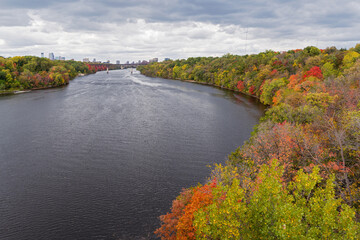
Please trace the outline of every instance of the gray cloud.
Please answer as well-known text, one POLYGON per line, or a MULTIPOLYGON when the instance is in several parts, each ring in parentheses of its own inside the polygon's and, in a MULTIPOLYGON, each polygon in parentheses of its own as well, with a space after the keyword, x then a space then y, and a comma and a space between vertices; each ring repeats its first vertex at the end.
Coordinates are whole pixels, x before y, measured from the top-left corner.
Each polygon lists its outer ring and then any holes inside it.
POLYGON ((239 0, 140 0, 136 1, 114 0, 0 0, 1 5, 0 16, 0 55, 22 55, 27 54, 38 55, 42 52, 52 52, 56 54, 78 59, 85 57, 126 61, 159 57, 183 58, 193 56, 219 56, 228 52, 236 54, 254 53, 268 49, 283 50, 294 48, 302 48, 308 45, 316 45, 321 48, 333 45, 340 47, 352 47, 360 38, 360 22, 360 3, 356 1, 314 0, 297 1, 293 0, 239 0))

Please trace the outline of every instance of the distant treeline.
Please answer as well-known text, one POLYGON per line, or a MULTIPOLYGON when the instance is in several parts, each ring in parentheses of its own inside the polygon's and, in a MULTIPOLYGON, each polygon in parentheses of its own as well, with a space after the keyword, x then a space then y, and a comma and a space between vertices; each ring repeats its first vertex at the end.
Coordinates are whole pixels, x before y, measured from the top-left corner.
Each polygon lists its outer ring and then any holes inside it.
POLYGON ((84 63, 76 61, 59 61, 57 60, 53 61, 49 59, 30 56, 15 56, 17 57, 7 58, 0 57, 0 92, 8 91, 54 87, 68 84, 70 80, 76 77, 79 73, 86 74, 95 73, 97 69, 84 63))
POLYGON ((138 67, 141 72, 148 76, 195 81, 235 90, 258 98, 263 103, 270 106, 248 141, 229 156, 226 165, 215 165, 209 183, 184 190, 173 203, 171 213, 161 216, 162 226, 155 232, 163 239, 360 239, 360 77, 360 44, 348 50, 332 48, 320 49, 312 46, 301 49, 280 52, 268 51, 254 55, 238 56, 228 54, 222 57, 201 57, 184 60, 167 61, 138 67))

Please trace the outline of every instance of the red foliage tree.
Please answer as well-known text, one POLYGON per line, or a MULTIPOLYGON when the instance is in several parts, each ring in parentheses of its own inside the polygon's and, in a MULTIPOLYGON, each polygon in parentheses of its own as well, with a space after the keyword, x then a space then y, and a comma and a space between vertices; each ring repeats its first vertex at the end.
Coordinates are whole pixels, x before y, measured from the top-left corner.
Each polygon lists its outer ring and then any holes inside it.
POLYGON ((324 78, 321 70, 318 66, 315 66, 313 67, 303 75, 303 80, 311 76, 315 77, 321 80, 324 78))
POLYGON ((195 239, 195 229, 193 225, 194 213, 201 208, 208 205, 212 203, 213 196, 212 193, 212 189, 217 185, 216 178, 209 184, 199 186, 193 189, 184 190, 179 197, 175 200, 173 202, 171 213, 169 213, 160 217, 162 224, 160 228, 155 231, 155 234, 165 240, 169 239, 173 240, 180 239, 195 239))
POLYGON ((238 82, 237 86, 238 90, 242 92, 244 89, 245 88, 244 83, 243 81, 238 81, 238 82))
POLYGON ((272 77, 274 76, 279 72, 275 69, 271 71, 270 76, 272 77))
POLYGON ((253 95, 255 95, 255 86, 251 86, 249 89, 249 92, 253 95))
POLYGON ((214 179, 212 183, 201 186, 194 189, 194 193, 188 205, 184 208, 184 213, 179 219, 177 227, 177 236, 176 234, 177 239, 186 240, 192 239, 196 239, 196 234, 195 236, 196 231, 193 225, 194 213, 201 208, 206 206, 212 203, 213 196, 212 194, 212 190, 216 185, 216 179, 214 179))
POLYGON ((179 219, 184 213, 185 206, 188 204, 191 199, 193 195, 193 191, 190 189, 184 189, 176 200, 173 201, 172 205, 171 212, 164 215, 160 216, 160 219, 162 223, 161 227, 157 229, 154 233, 163 239, 175 240, 177 239, 176 237, 177 227, 179 219))

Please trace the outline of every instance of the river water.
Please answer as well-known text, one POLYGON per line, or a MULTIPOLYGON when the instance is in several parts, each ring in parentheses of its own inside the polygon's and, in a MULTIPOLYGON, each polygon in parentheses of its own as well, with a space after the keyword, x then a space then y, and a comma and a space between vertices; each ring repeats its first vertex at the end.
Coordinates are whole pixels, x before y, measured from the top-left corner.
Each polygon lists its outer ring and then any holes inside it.
POLYGON ((137 72, 131 74, 130 70, 117 70, 109 73, 103 72, 75 79, 66 87, 0 97, 0 240, 43 239, 149 239, 154 237, 152 233, 159 225, 158 216, 166 213, 171 208, 171 202, 183 188, 206 182, 210 172, 209 164, 224 162, 227 155, 249 138, 252 128, 263 113, 263 107, 255 101, 228 91, 192 83, 146 77, 137 72))

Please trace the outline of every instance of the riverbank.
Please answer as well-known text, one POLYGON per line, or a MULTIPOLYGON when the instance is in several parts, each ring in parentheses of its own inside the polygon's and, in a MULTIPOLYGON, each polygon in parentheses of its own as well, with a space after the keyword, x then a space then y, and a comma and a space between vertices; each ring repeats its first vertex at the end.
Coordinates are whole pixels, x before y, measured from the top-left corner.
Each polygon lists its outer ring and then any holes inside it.
POLYGON ((12 91, 14 90, 3 90, 5 91, 0 91, 0 96, 3 95, 11 95, 15 94, 16 91, 19 91, 17 90, 12 91))
POLYGON ((0 57, 0 95, 23 93, 23 91, 45 89, 67 85, 70 81, 76 77, 94 73, 103 69, 104 66, 94 66, 81 62, 71 60, 67 61, 62 61, 52 60, 45 58, 41 58, 33 56, 16 56, 18 57, 6 58, 0 57))
MULTIPOLYGON (((55 86, 53 86, 37 87, 29 89, 20 89, 4 90, 0 90, 0 96, 3 95, 12 95, 26 93, 33 91, 40 90, 42 90, 54 88, 59 88, 64 87, 70 84, 70 82, 67 83, 63 85, 55 86)), ((82 77, 95 73, 86 73, 88 74, 79 73, 75 78, 70 80, 71 81, 78 77, 82 77)))
POLYGON ((325 232, 330 234, 325 238, 346 239, 356 238, 360 233, 360 171, 358 163, 360 162, 360 43, 350 50, 338 49, 333 47, 321 50, 315 47, 280 52, 268 51, 254 55, 238 56, 229 54, 219 58, 203 57, 161 62, 139 67, 140 72, 147 76, 175 79, 208 85, 239 92, 258 98, 260 102, 270 107, 254 130, 250 139, 228 156, 226 165, 215 165, 209 183, 185 190, 173 201, 172 212, 160 217, 163 225, 155 232, 161 237, 172 236, 187 239, 203 238, 216 239, 223 237, 230 239, 237 239, 241 236, 248 238, 280 238, 294 234, 307 238, 322 239, 325 232), (297 221, 296 229, 276 227, 284 224, 290 226, 297 221), (338 224, 326 225, 329 216, 338 224), (346 227, 340 223, 345 217, 347 220, 346 227), (327 191, 327 198, 318 198, 327 191), (286 214, 277 214, 285 211, 281 208, 286 205, 286 214), (296 214, 301 210, 302 214, 296 214))
POLYGON ((243 94, 250 97, 254 98, 260 101, 260 98, 256 96, 249 94, 245 92, 242 92, 238 90, 217 85, 211 83, 201 82, 193 80, 174 79, 168 79, 171 80, 177 80, 187 82, 199 84, 204 85, 210 86, 231 91, 238 93, 243 94))
POLYGON ((12 95, 19 94, 28 93, 32 91, 42 90, 54 88, 61 88, 67 86, 69 83, 66 84, 58 86, 51 86, 36 88, 21 90, 21 89, 5 91, 0 91, 0 95, 12 95))

